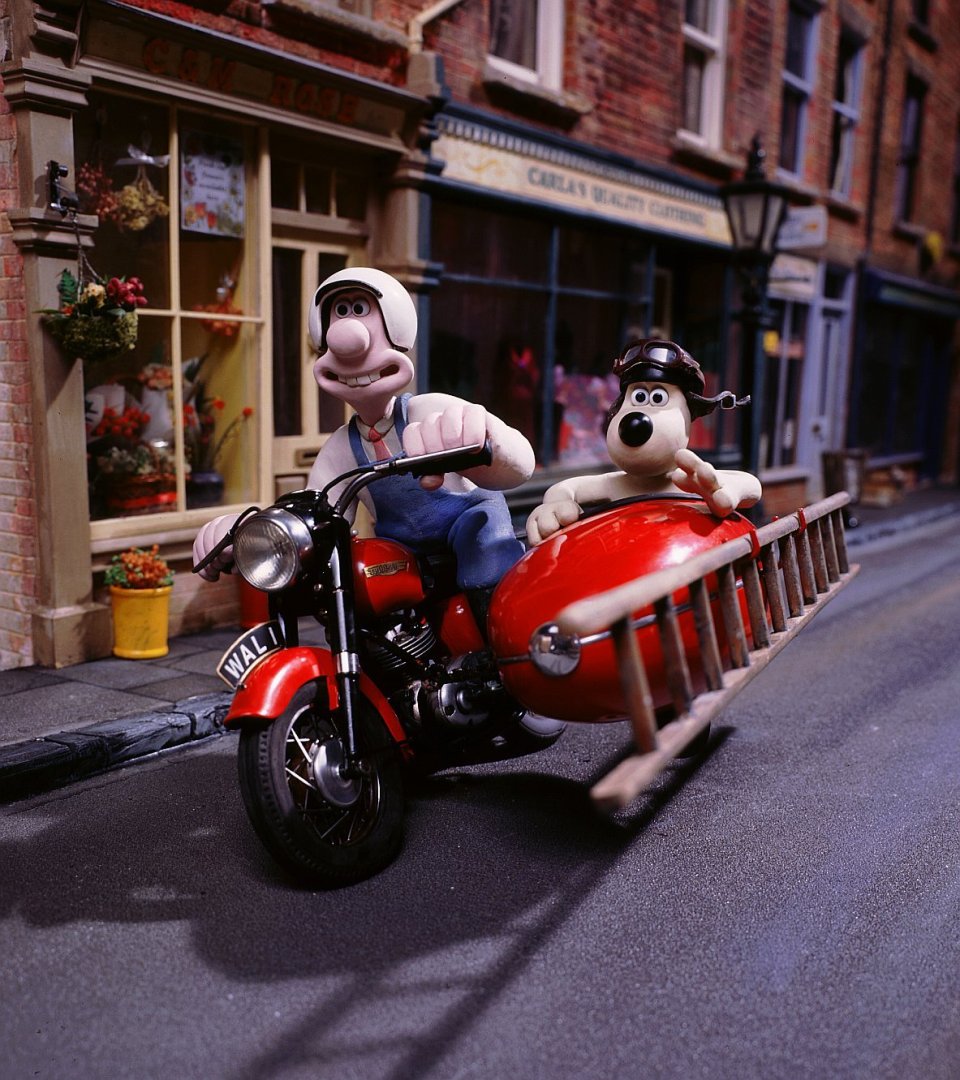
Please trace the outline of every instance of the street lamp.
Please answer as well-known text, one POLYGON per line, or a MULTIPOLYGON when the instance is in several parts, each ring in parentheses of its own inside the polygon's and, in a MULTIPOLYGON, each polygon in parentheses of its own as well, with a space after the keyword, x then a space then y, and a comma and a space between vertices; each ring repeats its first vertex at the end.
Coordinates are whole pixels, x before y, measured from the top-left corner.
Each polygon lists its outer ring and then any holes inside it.
POLYGON ((742 326, 741 381, 744 388, 750 391, 752 402, 741 432, 743 454, 749 471, 758 474, 760 467, 760 444, 762 429, 764 390, 764 371, 761 334, 771 323, 767 300, 770 267, 777 252, 778 235, 788 208, 789 188, 766 179, 763 164, 765 154, 757 134, 752 141, 743 178, 722 186, 720 192, 729 224, 735 255, 735 260, 742 282, 742 305, 738 315, 742 326))

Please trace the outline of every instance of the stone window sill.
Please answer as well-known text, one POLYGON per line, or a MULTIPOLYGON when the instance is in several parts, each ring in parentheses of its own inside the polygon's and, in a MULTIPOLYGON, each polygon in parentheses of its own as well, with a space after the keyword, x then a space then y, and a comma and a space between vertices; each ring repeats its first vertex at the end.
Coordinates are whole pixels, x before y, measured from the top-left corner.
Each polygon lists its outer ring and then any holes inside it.
POLYGON ((708 171, 727 177, 744 168, 745 164, 744 160, 719 148, 709 146, 687 135, 682 131, 678 131, 672 141, 671 146, 674 156, 685 163, 696 165, 708 171))
POLYGON ((404 33, 375 20, 314 0, 261 0, 262 5, 268 12, 308 19, 313 22, 356 39, 375 43, 381 46, 407 49, 408 39, 404 33))
POLYGON ((564 127, 571 127, 584 116, 591 112, 593 107, 589 100, 580 95, 549 89, 514 77, 487 63, 483 69, 482 84, 491 101, 511 110, 528 115, 533 114, 542 118, 549 118, 564 127))

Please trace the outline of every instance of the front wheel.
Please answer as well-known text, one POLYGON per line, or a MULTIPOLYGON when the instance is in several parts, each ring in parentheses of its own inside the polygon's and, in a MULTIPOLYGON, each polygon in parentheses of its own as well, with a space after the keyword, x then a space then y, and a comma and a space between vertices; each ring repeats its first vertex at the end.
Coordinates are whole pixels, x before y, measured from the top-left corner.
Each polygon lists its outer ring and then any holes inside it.
POLYGON ((285 714, 266 726, 241 731, 238 754, 239 781, 245 807, 258 836, 278 863, 302 882, 324 888, 348 884, 370 877, 389 864, 398 852, 403 835, 403 783, 397 747, 376 711, 363 699, 358 700, 354 724, 360 767, 355 776, 344 772, 345 740, 326 704, 314 697, 304 703, 302 691, 285 714))

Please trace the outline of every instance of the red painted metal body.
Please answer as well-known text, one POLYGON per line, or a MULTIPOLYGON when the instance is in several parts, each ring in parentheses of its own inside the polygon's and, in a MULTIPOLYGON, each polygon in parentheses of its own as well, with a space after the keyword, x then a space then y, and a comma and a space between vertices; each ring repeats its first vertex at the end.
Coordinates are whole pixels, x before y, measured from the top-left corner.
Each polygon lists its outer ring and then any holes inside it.
MULTIPOLYGON (((739 513, 722 520, 712 515, 700 500, 659 499, 633 502, 590 517, 562 530, 531 550, 504 576, 493 598, 490 614, 491 639, 507 689, 531 710, 566 721, 601 722, 622 718, 625 712, 614 650, 609 636, 583 642, 580 663, 568 676, 548 676, 539 671, 528 658, 528 645, 533 632, 553 619, 565 605, 657 570, 678 565, 690 557, 755 529, 739 513)), ((666 683, 659 635, 654 625, 644 625, 637 632, 656 707, 669 706, 671 699, 666 683)), ((697 690, 703 688, 693 614, 686 608, 687 590, 675 594, 686 655, 697 690)), ((644 620, 652 612, 636 612, 635 619, 644 620)))
POLYGON ((409 548, 391 540, 378 538, 354 538, 351 547, 353 556, 356 611, 360 617, 382 616, 399 609, 417 606, 425 599, 424 586, 416 558, 409 548))
MULTIPOLYGON (((328 650, 313 646, 299 646, 270 653, 251 670, 246 681, 236 692, 224 723, 227 728, 240 728, 248 721, 272 721, 282 715, 298 690, 308 682, 321 679, 326 682, 329 706, 333 709, 338 703, 335 660, 328 650)), ((369 677, 362 673, 359 677, 359 690, 378 712, 397 743, 406 743, 406 735, 396 714, 384 695, 369 677)))

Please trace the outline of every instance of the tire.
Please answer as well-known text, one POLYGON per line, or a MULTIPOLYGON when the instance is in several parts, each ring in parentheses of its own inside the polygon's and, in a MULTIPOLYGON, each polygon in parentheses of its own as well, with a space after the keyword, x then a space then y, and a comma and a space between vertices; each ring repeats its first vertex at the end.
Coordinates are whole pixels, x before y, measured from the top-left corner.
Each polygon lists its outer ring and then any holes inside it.
POLYGON ((402 843, 404 807, 402 772, 397 747, 376 711, 365 699, 358 700, 355 718, 355 733, 363 774, 358 780, 344 780, 336 766, 343 752, 343 740, 326 705, 300 692, 284 715, 268 725, 241 731, 238 752, 239 781, 244 804, 255 831, 274 859, 300 882, 317 887, 334 887, 353 883, 376 874, 394 859, 402 843))

